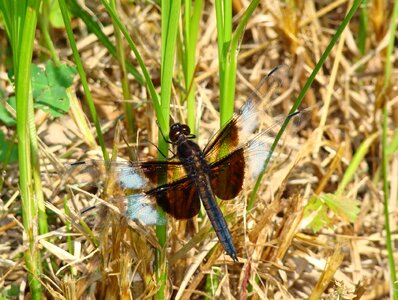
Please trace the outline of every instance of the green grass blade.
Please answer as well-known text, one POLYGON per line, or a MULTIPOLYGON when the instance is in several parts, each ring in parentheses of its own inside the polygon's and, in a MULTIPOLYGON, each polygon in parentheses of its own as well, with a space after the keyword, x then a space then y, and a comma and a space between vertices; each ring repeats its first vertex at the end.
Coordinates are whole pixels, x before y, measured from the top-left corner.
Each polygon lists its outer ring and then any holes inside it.
POLYGON ((355 175, 355 173, 358 168, 360 164, 363 160, 369 149, 373 143, 377 136, 377 134, 372 134, 364 141, 361 144, 351 160, 351 161, 345 172, 343 177, 340 182, 340 183, 336 192, 337 195, 341 195, 344 191, 349 182, 351 182, 352 179, 355 175))
POLYGON ((220 98, 220 122, 222 127, 232 117, 234 110, 234 106, 235 90, 236 80, 237 58, 238 56, 240 43, 244 35, 247 24, 259 3, 259 0, 253 0, 250 4, 245 11, 234 33, 227 52, 225 60, 226 64, 223 85, 221 88, 223 91, 223 97, 220 98))
MULTIPOLYGON (((115 58, 117 58, 117 51, 115 46, 111 42, 108 37, 104 34, 101 27, 92 16, 88 13, 78 4, 76 0, 71 0, 67 2, 67 4, 71 13, 75 16, 80 18, 86 25, 88 30, 96 35, 98 39, 107 49, 111 55, 115 58)), ((129 73, 142 85, 145 83, 144 79, 138 71, 130 62, 126 62, 126 67, 129 73)))
POLYGON ((43 37, 43 39, 50 53, 53 60, 58 67, 60 65, 60 61, 50 35, 49 30, 49 22, 50 6, 51 4, 49 0, 44 0, 43 3, 39 20, 38 19, 40 29, 43 37))
POLYGON ((75 39, 73 33, 69 15, 65 0, 58 0, 68 38, 73 54, 74 59, 80 78, 81 82, 87 101, 89 108, 96 130, 100 146, 105 160, 109 160, 109 156, 106 150, 105 143, 102 131, 96 111, 95 107, 90 90, 88 86, 87 78, 85 73, 81 59, 77 48, 75 39))
MULTIPOLYGON (((125 121, 128 135, 130 139, 134 140, 136 130, 134 125, 133 110, 132 103, 128 100, 132 99, 129 87, 129 80, 128 82, 126 63, 125 54, 123 45, 122 34, 117 26, 113 21, 114 29, 114 33, 116 40, 117 57, 121 74, 121 80, 123 96, 123 104, 125 117, 125 121)), ((111 5, 115 12, 117 10, 117 5, 115 0, 111 0, 111 5)))
POLYGON ((24 230, 27 237, 28 247, 24 254, 25 258, 26 266, 29 271, 29 283, 33 299, 42 299, 42 294, 41 285, 39 279, 41 275, 41 263, 40 252, 36 245, 37 237, 38 233, 36 225, 38 221, 37 207, 32 192, 32 173, 30 157, 30 136, 29 127, 25 125, 28 123, 28 107, 34 103, 27 103, 33 99, 29 97, 30 91, 30 71, 38 10, 41 1, 18 1, 19 8, 13 7, 15 10, 11 12, 10 16, 21 21, 21 23, 15 24, 9 24, 9 28, 10 32, 13 37, 13 59, 15 71, 15 85, 18 141, 18 152, 20 183, 20 188, 22 204, 22 211, 24 230), (18 15, 11 15, 17 11, 18 15))
MULTIPOLYGON (((331 41, 325 50, 306 83, 300 93, 289 113, 289 115, 295 112, 298 108, 304 98, 305 95, 315 78, 316 74, 317 74, 329 55, 332 49, 338 40, 347 25, 360 5, 362 1, 360 0, 356 0, 338 28, 331 41)), ((253 206, 255 198, 256 193, 259 187, 273 152, 275 149, 278 143, 290 120, 290 118, 286 118, 279 131, 270 149, 270 154, 267 158, 264 164, 264 168, 257 180, 249 201, 247 209, 250 210, 253 206)))
MULTIPOLYGON (((386 237, 386 246, 388 254, 390 280, 391 284, 391 295, 394 300, 398 300, 398 284, 394 256, 395 251, 394 250, 391 234, 389 204, 389 186, 388 157, 388 140, 387 136, 388 128, 388 113, 387 102, 385 98, 383 113, 382 140, 382 163, 383 185, 384 213, 386 237)), ((384 82, 380 97, 384 97, 390 85, 392 62, 392 55, 394 47, 398 15, 398 1, 395 1, 390 26, 390 36, 389 43, 387 48, 384 82)))
POLYGON ((196 55, 197 41, 199 29, 199 25, 204 5, 203 0, 196 0, 191 15, 191 9, 192 1, 186 0, 184 4, 184 40, 185 48, 183 62, 185 85, 187 92, 187 123, 194 135, 197 131, 195 92, 194 75, 196 63, 196 55))
POLYGON ((139 52, 128 32, 125 26, 124 26, 119 18, 108 2, 104 0, 100 0, 113 20, 119 28, 128 43, 129 46, 133 52, 139 64, 141 69, 144 76, 146 87, 151 97, 160 127, 163 131, 166 127, 166 122, 163 116, 160 104, 159 95, 158 95, 151 79, 149 73, 139 52))
POLYGON ((382 140, 382 162, 383 184, 384 215, 385 223, 384 225, 386 233, 386 245, 388 256, 389 267, 389 271, 391 282, 391 290, 394 300, 398 300, 398 285, 395 265, 393 241, 391 235, 390 219, 389 204, 389 191, 388 168, 387 140, 388 122, 388 115, 387 104, 385 104, 383 111, 383 117, 382 140))
MULTIPOLYGON (((219 96, 221 100, 224 96, 224 91, 221 87, 225 86, 224 85, 225 72, 226 60, 225 49, 227 48, 225 40, 228 39, 228 43, 229 41, 231 39, 225 36, 226 33, 224 21, 224 15, 227 13, 223 11, 223 1, 215 1, 216 18, 217 32, 218 59, 219 67, 219 85, 220 87, 219 96)), ((228 25, 232 27, 232 24, 228 25)))
POLYGON ((368 1, 364 0, 361 6, 360 13, 360 23, 359 32, 358 43, 358 47, 362 55, 365 53, 366 45, 366 40, 368 33, 368 20, 369 22, 368 15, 368 1))
MULTIPOLYGON (((163 132, 168 132, 169 123, 170 103, 174 64, 174 61, 176 53, 176 48, 177 34, 180 17, 180 11, 181 1, 166 1, 162 1, 161 12, 161 30, 162 34, 161 53, 161 112, 164 119, 166 127, 160 128, 163 132)), ((156 234, 159 242, 163 249, 157 251, 155 264, 157 280, 159 285, 159 289, 156 294, 155 299, 164 299, 168 273, 165 255, 165 247, 167 235, 167 225, 156 226, 156 234)), ((160 153, 168 153, 168 143, 160 136, 158 142, 158 146, 160 151, 159 156, 160 159, 164 159, 160 153)), ((161 215, 165 216, 165 214, 159 207, 159 211, 161 215)))
POLYGON ((35 123, 35 118, 33 106, 33 99, 29 99, 28 115, 27 118, 29 125, 30 137, 31 159, 32 169, 33 173, 34 193, 34 199, 35 199, 38 211, 38 217, 39 233, 43 234, 48 232, 48 228, 46 211, 44 202, 44 198, 42 186, 40 166, 39 155, 39 149, 37 139, 37 133, 35 123))

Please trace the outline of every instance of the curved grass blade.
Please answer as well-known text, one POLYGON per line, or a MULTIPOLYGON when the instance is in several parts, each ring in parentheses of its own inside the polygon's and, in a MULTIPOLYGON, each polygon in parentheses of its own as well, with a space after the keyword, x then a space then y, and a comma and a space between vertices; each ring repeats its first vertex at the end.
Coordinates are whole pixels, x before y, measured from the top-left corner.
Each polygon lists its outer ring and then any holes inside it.
MULTIPOLYGON (((354 1, 353 5, 340 25, 337 30, 331 41, 325 50, 310 76, 291 109, 289 115, 295 112, 298 108, 304 98, 305 95, 315 78, 316 74, 317 74, 329 55, 332 49, 338 40, 342 33, 345 28, 362 2, 361 0, 356 0, 358 1, 354 1)), ((290 118, 286 118, 271 147, 270 154, 267 158, 265 162, 264 170, 259 176, 257 180, 249 201, 247 208, 249 211, 253 206, 256 194, 261 182, 268 164, 271 158, 272 154, 276 147, 281 137, 287 126, 290 121, 290 118)))

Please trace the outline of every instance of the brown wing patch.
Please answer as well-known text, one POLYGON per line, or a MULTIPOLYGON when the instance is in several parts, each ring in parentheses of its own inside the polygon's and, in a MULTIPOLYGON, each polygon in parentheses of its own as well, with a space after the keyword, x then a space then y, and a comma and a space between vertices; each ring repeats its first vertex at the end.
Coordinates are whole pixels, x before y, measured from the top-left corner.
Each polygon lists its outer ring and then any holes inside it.
POLYGON ((213 192, 220 198, 224 200, 229 200, 235 198, 239 193, 242 189, 245 173, 245 163, 244 150, 245 149, 241 148, 230 154, 222 159, 211 165, 211 183, 213 192))
POLYGON ((146 162, 141 162, 139 167, 146 177, 152 184, 156 185, 161 184, 165 182, 172 182, 176 180, 176 178, 181 178, 186 176, 185 171, 181 162, 173 161, 159 161, 153 162, 150 161, 146 162))
POLYGON ((147 196, 148 195, 155 197, 158 205, 165 211, 172 216, 177 219, 188 219, 193 217, 199 213, 200 207, 200 203, 196 187, 191 179, 186 177, 180 180, 158 187, 147 192, 147 196))

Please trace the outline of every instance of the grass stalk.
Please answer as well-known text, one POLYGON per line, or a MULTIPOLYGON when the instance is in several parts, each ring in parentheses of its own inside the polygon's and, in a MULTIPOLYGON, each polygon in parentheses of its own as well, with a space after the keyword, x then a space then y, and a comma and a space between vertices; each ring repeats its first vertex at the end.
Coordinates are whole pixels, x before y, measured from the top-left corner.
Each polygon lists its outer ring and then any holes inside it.
MULTIPOLYGON (((93 16, 86 12, 79 4, 76 0, 69 0, 67 3, 71 13, 75 16, 79 18, 84 22, 87 27, 89 31, 96 35, 100 43, 106 47, 111 55, 115 58, 117 58, 117 52, 115 46, 111 42, 104 32, 103 32, 101 27, 98 23, 97 19, 94 19, 93 16)), ((126 63, 126 67, 128 71, 139 83, 143 85, 145 81, 141 74, 138 71, 131 63, 127 61, 126 63)))
POLYGON ((41 270, 41 259, 40 252, 36 245, 38 233, 38 215, 37 208, 32 191, 31 146, 30 142, 29 121, 29 113, 28 109, 30 105, 33 107, 33 103, 27 103, 33 99, 30 96, 30 71, 38 10, 40 6, 40 0, 33 1, 23 1, 3 3, 3 15, 8 10, 9 15, 12 20, 8 25, 10 39, 13 50, 13 60, 15 71, 15 84, 18 142, 18 152, 20 183, 20 189, 22 204, 22 211, 24 230, 28 245, 27 249, 24 254, 25 258, 26 266, 29 271, 29 284, 33 299, 42 299, 42 291, 40 282, 41 270))
POLYGON ((395 265, 394 254, 394 250, 391 235, 390 223, 389 202, 389 194, 388 171, 388 164, 387 145, 388 141, 387 137, 388 125, 388 113, 387 104, 385 104, 383 110, 382 142, 382 163, 383 185, 384 214, 385 224, 384 223, 386 234, 386 246, 388 255, 389 271, 391 286, 391 292, 394 300, 398 300, 398 285, 396 272, 395 265))
MULTIPOLYGON (((129 87, 128 75, 124 50, 123 45, 122 35, 120 30, 115 22, 113 22, 114 29, 114 33, 116 40, 116 44, 117 58, 120 70, 121 75, 121 79, 123 98, 123 105, 125 116, 125 122, 127 130, 128 135, 130 139, 134 140, 135 132, 132 103, 131 102, 131 95, 129 87)), ((113 10, 117 13, 117 5, 115 0, 111 0, 110 3, 113 10)))
MULTIPOLYGON (((218 56, 219 64, 219 83, 220 89, 219 93, 220 101, 220 125, 222 126, 225 122, 223 115, 226 115, 224 106, 226 105, 225 94, 225 83, 227 74, 228 56, 228 50, 232 36, 232 7, 230 1, 216 1, 215 4, 216 15, 217 33, 218 56)), ((231 89, 235 89, 235 85, 228 87, 231 89)))
POLYGON ((184 0, 184 20, 183 24, 184 28, 183 32, 184 34, 184 42, 185 50, 183 54, 183 67, 184 71, 185 85, 187 92, 187 114, 188 116, 187 123, 194 135, 197 131, 195 92, 194 75, 196 63, 196 51, 200 20, 204 5, 203 0, 197 0, 195 1, 192 13, 191 14, 192 0, 184 0))
POLYGON ((232 34, 232 9, 230 1, 216 1, 215 7, 216 12, 218 43, 219 69, 220 79, 220 125, 222 126, 231 118, 234 111, 234 103, 236 78, 237 60, 240 43, 243 37, 245 30, 247 24, 255 9, 259 3, 259 0, 254 0, 249 5, 243 14, 241 19, 233 35, 232 34))
POLYGON ((107 160, 110 158, 107 152, 103 135, 92 97, 88 84, 87 79, 83 66, 76 44, 73 33, 69 15, 65 0, 58 0, 64 23, 70 46, 72 50, 74 59, 81 81, 82 86, 84 91, 89 108, 91 116, 95 125, 98 138, 100 144, 104 159, 107 160))
MULTIPOLYGON (((304 98, 305 95, 315 78, 316 74, 317 74, 329 55, 332 49, 337 42, 344 30, 363 0, 355 0, 351 8, 336 31, 330 42, 321 56, 319 60, 293 105, 289 113, 289 115, 295 112, 298 108, 304 98)), ((259 176, 250 197, 247 208, 249 210, 253 207, 255 196, 259 187, 273 152, 277 145, 291 118, 286 118, 281 127, 270 149, 270 153, 265 161, 263 170, 259 176)))
POLYGON ((366 40, 368 32, 368 1, 364 0, 361 6, 360 11, 360 20, 359 24, 360 24, 359 30, 358 45, 359 51, 363 54, 365 53, 366 45, 366 40))
POLYGON ((342 178, 335 193, 336 195, 341 196, 345 190, 348 184, 351 182, 355 175, 360 165, 363 161, 374 141, 377 138, 377 134, 373 134, 368 137, 362 142, 353 156, 347 168, 346 169, 342 178))
POLYGON ((42 186, 40 166, 39 155, 39 149, 37 139, 37 134, 34 117, 33 100, 31 95, 29 95, 28 106, 28 110, 27 121, 29 125, 30 151, 31 149, 31 163, 33 175, 33 179, 34 189, 33 187, 34 197, 38 211, 38 217, 39 233, 43 234, 48 232, 48 228, 46 211, 44 202, 44 198, 42 186))
MULTIPOLYGON (((383 185, 384 213, 386 237, 386 245, 388 256, 389 268, 391 287, 391 295, 394 300, 398 300, 398 284, 394 256, 394 250, 391 235, 390 221, 389 204, 389 191, 388 150, 388 139, 387 135, 388 129, 388 109, 387 107, 388 101, 384 98, 382 133, 382 163, 383 185)), ((396 24, 398 17, 398 1, 394 2, 393 12, 390 25, 390 38, 386 53, 386 60, 383 85, 380 97, 385 97, 386 92, 390 86, 392 62, 392 55, 394 48, 395 39, 397 24, 396 24)))
MULTIPOLYGON (((180 16, 180 11, 181 1, 174 1, 170 2, 165 0, 161 4, 161 35, 162 39, 161 46, 161 111, 166 123, 166 128, 161 128, 161 130, 166 129, 162 132, 168 132, 169 123, 170 103, 174 63, 176 52, 176 45, 178 28, 180 16)), ((160 244, 163 249, 157 251, 155 265, 157 281, 159 288, 155 296, 155 299, 164 299, 167 280, 167 272, 165 252, 165 247, 167 236, 167 225, 161 225, 156 227, 156 234, 160 244)), ((168 144, 159 134, 158 146, 160 151, 159 156, 160 159, 164 159, 161 153, 168 153, 168 144)), ((159 208, 159 213, 165 217, 165 213, 159 208)))
POLYGON ((225 70, 223 85, 221 88, 223 91, 223 97, 220 98, 220 125, 223 126, 232 117, 234 110, 235 87, 236 83, 236 79, 237 59, 239 51, 240 43, 244 35, 247 24, 259 3, 259 0, 255 0, 250 2, 249 6, 248 6, 243 14, 230 42, 226 56, 224 60, 226 64, 224 68, 225 70))
POLYGON ((48 17, 50 13, 50 4, 49 0, 44 0, 43 3, 42 7, 42 11, 38 20, 38 21, 40 28, 40 32, 42 33, 42 37, 50 53, 53 60, 58 67, 60 65, 60 61, 57 54, 53 43, 49 32, 49 17, 48 17))
POLYGON ((135 44, 129 34, 126 28, 122 23, 116 12, 112 8, 108 2, 104 0, 101 0, 101 2, 104 6, 107 11, 110 15, 112 19, 112 21, 116 23, 134 54, 140 67, 144 77, 146 87, 152 100, 157 117, 157 120, 162 131, 168 129, 168 125, 166 128, 166 123, 165 118, 162 113, 159 96, 156 91, 152 81, 150 75, 138 50, 135 44))

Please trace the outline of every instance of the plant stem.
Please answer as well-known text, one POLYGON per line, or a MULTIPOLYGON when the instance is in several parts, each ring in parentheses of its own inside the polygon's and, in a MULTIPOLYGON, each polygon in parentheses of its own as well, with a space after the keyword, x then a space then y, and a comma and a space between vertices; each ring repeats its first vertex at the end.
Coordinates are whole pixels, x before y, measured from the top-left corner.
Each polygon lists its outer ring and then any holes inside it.
MULTIPOLYGON (((122 34, 116 23, 113 21, 115 39, 116 37, 116 43, 117 57, 119 65, 121 75, 121 79, 123 96, 123 103, 125 118, 125 122, 127 130, 128 136, 130 139, 134 140, 135 132, 132 104, 130 101, 132 99, 129 87, 128 75, 126 67, 126 61, 123 46, 122 34)), ((116 0, 111 0, 110 2, 111 6, 116 13, 117 11, 116 0)))
POLYGON ((42 299, 42 294, 41 285, 39 279, 41 275, 41 261, 39 249, 36 246, 38 231, 37 225, 38 221, 37 207, 32 192, 32 174, 30 157, 31 153, 30 144, 30 135, 28 121, 28 107, 34 103, 27 103, 33 99, 29 96, 30 90, 30 71, 37 18, 38 9, 40 5, 40 0, 32 1, 23 2, 18 3, 21 20, 22 28, 16 27, 13 31, 16 36, 20 36, 20 39, 13 39, 13 57, 15 72, 15 83, 18 141, 18 151, 20 182, 20 188, 22 204, 22 211, 24 230, 27 239, 28 247, 24 254, 25 256, 26 266, 29 271, 29 283, 31 290, 33 299, 42 299))
POLYGON ((105 143, 101 128, 92 97, 88 84, 85 72, 79 54, 74 37, 71 24, 69 15, 65 0, 58 0, 68 38, 73 54, 74 59, 81 81, 89 108, 93 121, 95 125, 98 138, 102 151, 105 160, 109 160, 109 156, 106 150, 105 143))
MULTIPOLYGON (((332 49, 337 42, 343 31, 349 22, 360 5, 363 0, 356 0, 338 28, 325 50, 308 79, 307 81, 293 105, 289 113, 289 116, 296 111, 304 98, 305 95, 315 78, 316 74, 317 74, 329 55, 332 49)), ((253 207, 255 196, 265 172, 266 168, 277 145, 291 118, 286 118, 281 127, 270 149, 269 154, 264 164, 263 170, 259 176, 257 180, 249 201, 247 208, 249 210, 253 207)))
MULTIPOLYGON (((390 223, 389 200, 389 190, 388 151, 388 140, 387 136, 388 128, 388 110, 387 106, 388 102, 387 99, 384 99, 382 132, 382 162, 383 184, 384 213, 386 237, 386 245, 388 256, 392 297, 394 300, 398 300, 398 284, 395 266, 394 251, 391 235, 390 223)), ((390 86, 391 75, 392 53, 394 49, 395 37, 397 25, 396 23, 398 18, 398 1, 394 1, 393 13, 391 18, 390 31, 390 38, 386 53, 386 60, 384 81, 382 89, 379 97, 386 97, 386 92, 390 86)))

